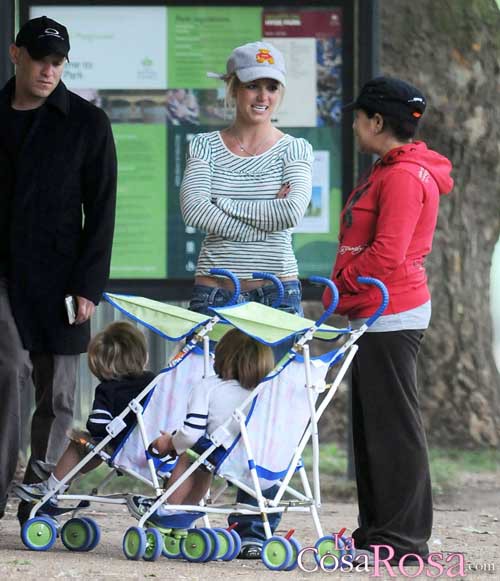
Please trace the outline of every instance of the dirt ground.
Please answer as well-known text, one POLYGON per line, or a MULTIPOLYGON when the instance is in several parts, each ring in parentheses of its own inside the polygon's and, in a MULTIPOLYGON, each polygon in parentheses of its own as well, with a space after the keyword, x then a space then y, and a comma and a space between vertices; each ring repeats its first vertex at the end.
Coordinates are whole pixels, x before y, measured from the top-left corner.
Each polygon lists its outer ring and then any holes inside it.
MULTIPOLYGON (((171 579, 195 581, 209 579, 213 581, 268 579, 287 576, 288 579, 336 579, 345 575, 347 579, 366 579, 374 577, 381 579, 413 577, 419 571, 409 566, 401 572, 394 566, 394 578, 382 567, 378 575, 374 569, 355 572, 306 572, 298 570, 286 573, 269 571, 261 561, 212 562, 205 564, 193 564, 178 560, 168 560, 164 558, 154 563, 127 561, 121 550, 123 532, 136 523, 123 506, 107 508, 96 505, 96 509, 88 512, 101 526, 102 538, 97 548, 90 553, 72 553, 65 549, 60 541, 48 552, 31 552, 24 547, 20 539, 14 503, 9 503, 6 515, 0 522, 0 580, 63 579, 171 579)), ((435 523, 430 545, 432 552, 463 553, 465 561, 465 577, 474 581, 500 579, 500 480, 498 474, 470 474, 465 476, 456 493, 448 498, 438 498, 435 502, 435 523)), ((326 533, 346 527, 348 533, 355 527, 357 512, 355 503, 336 503, 328 501, 321 507, 321 519, 326 533)), ((297 529, 295 535, 303 547, 313 545, 316 537, 310 516, 305 513, 285 514, 278 534, 284 534, 291 528, 297 529)), ((437 569, 425 569, 417 578, 437 577, 437 569)), ((457 579, 464 579, 456 567, 447 574, 457 579)), ((222 520, 214 519, 215 523, 222 524, 222 520)), ((312 567, 310 560, 305 566, 312 567)))

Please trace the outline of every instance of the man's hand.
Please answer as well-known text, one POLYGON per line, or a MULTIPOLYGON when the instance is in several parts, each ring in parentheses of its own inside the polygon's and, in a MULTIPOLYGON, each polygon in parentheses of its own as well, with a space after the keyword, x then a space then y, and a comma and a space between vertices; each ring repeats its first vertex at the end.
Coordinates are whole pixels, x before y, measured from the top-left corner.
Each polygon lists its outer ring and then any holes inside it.
POLYGON ((85 322, 91 318, 95 310, 95 304, 91 301, 85 298, 80 296, 76 296, 77 305, 78 307, 77 316, 74 324, 77 325, 81 324, 85 322))

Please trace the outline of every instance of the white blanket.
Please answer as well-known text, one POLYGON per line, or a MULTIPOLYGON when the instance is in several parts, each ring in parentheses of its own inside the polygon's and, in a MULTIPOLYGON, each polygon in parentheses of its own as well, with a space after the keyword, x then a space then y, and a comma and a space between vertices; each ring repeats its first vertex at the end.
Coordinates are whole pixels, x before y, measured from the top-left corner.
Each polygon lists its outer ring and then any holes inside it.
MULTIPOLYGON (((309 422, 310 414, 306 385, 305 367, 303 362, 294 360, 277 376, 271 380, 257 397, 254 408, 249 413, 247 420, 247 427, 254 460, 257 466, 261 487, 265 489, 275 484, 286 473, 296 448, 309 422)), ((220 475, 237 478, 253 488, 248 467, 248 457, 242 438, 239 438, 218 470, 220 475)), ((311 380, 315 386, 324 387, 328 364, 319 360, 311 360, 311 380)), ((314 403, 319 395, 315 390, 312 394, 314 403)))
MULTIPOLYGON (((149 444, 153 440, 160 435, 160 430, 171 432, 183 425, 187 407, 187 402, 193 385, 203 377, 204 368, 203 355, 192 351, 175 369, 158 374, 157 384, 143 413, 143 417, 149 444)), ((146 451, 137 424, 136 426, 115 456, 114 461, 120 466, 131 469, 149 479, 151 478, 147 463, 146 451)), ((212 359, 210 361, 208 375, 213 375, 212 359)))

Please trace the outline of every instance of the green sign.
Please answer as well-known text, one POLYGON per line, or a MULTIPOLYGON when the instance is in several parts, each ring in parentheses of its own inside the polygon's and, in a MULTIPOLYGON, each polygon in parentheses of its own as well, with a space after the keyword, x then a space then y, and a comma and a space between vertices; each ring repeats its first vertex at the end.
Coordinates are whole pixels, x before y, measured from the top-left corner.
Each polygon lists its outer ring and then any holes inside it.
POLYGON ((167 129, 165 125, 151 124, 134 124, 125 123, 112 125, 116 143, 119 162, 117 210, 113 248, 111 277, 116 278, 165 278, 167 274, 166 221, 166 161, 167 157, 166 138, 167 129))
POLYGON ((168 57, 167 82, 169 88, 198 89, 208 89, 222 86, 219 81, 206 77, 207 71, 225 73, 226 59, 234 47, 262 38, 262 9, 258 7, 254 8, 240 7, 169 7, 167 16, 168 44, 168 57))

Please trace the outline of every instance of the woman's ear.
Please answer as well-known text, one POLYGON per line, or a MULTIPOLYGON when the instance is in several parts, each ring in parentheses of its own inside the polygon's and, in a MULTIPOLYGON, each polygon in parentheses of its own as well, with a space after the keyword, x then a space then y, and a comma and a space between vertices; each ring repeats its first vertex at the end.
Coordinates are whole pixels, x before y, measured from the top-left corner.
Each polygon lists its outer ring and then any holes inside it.
POLYGON ((383 130, 384 126, 384 122, 383 118, 379 113, 375 113, 373 117, 374 129, 375 134, 380 134, 383 130))

